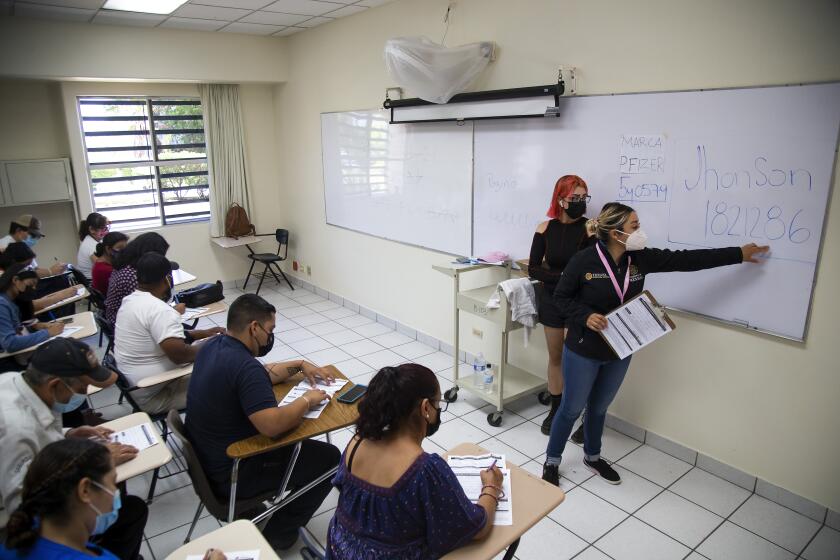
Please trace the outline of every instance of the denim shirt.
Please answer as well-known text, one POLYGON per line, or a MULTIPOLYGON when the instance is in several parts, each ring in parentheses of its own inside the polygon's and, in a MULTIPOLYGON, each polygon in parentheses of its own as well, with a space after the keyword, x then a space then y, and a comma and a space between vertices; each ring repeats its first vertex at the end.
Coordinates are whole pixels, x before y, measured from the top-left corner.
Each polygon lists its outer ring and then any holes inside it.
POLYGON ((46 330, 41 330, 28 334, 18 334, 21 327, 18 306, 5 294, 0 294, 0 350, 11 353, 16 352, 46 341, 50 336, 46 330))

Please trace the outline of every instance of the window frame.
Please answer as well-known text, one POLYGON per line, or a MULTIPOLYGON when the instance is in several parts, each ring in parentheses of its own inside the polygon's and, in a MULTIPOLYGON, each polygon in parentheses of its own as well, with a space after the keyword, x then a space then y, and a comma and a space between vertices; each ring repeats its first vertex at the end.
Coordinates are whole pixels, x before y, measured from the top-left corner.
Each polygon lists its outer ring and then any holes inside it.
MULTIPOLYGON (((210 222, 212 218, 212 206, 210 202, 212 180, 207 152, 206 129, 204 125, 204 109, 198 96, 175 95, 169 96, 139 94, 135 95, 95 95, 75 95, 75 101, 91 205, 93 211, 107 214, 108 210, 127 210, 145 208, 157 208, 159 215, 155 217, 142 217, 114 220, 114 224, 122 230, 149 230, 163 227, 205 222, 210 222), (89 152, 120 152, 112 148, 88 149, 87 137, 136 136, 145 136, 147 150, 152 160, 90 163, 89 152), (107 183, 109 178, 94 179, 92 172, 98 169, 121 169, 126 168, 150 168, 152 175, 138 175, 137 177, 149 180, 153 189, 140 189, 123 192, 95 194, 96 183, 107 183), (187 134, 203 133, 205 142, 180 144, 161 144, 156 135, 167 134, 169 129, 157 129, 155 124, 167 120, 195 120, 201 125, 188 129, 172 129, 178 133, 187 134), (82 105, 107 105, 96 102, 111 101, 113 105, 130 104, 145 107, 143 116, 86 117, 82 115, 82 105), (144 121, 148 129, 133 134, 128 130, 112 131, 85 131, 84 124, 86 120, 129 121, 144 121), (131 205, 109 208, 97 208, 97 197, 137 194, 146 193, 153 194, 154 202, 147 204, 131 205), (201 117, 191 115, 184 116, 162 115, 155 118, 154 105, 197 105, 201 110, 201 117), (165 202, 163 193, 184 190, 207 188, 207 196, 200 199, 174 202, 165 202), (206 153, 203 157, 188 158, 161 159, 160 152, 165 149, 203 147, 206 153), (168 177, 204 175, 208 178, 206 184, 181 187, 166 187, 160 182, 168 177), (207 211, 167 215, 167 208, 171 209, 179 204, 193 204, 202 202, 207 204, 207 211), (207 170, 196 172, 184 172, 162 173, 161 168, 178 166, 203 163, 207 170), (158 220, 150 225, 150 220, 158 220)), ((114 182, 128 179, 113 178, 114 182)), ((142 150, 143 146, 130 148, 142 150)))

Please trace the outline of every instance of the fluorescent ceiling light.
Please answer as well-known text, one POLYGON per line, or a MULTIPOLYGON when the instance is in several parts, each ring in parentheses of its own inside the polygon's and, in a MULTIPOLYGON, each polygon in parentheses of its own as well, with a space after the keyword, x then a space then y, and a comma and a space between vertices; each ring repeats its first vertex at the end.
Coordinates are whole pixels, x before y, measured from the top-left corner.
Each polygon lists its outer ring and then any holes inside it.
POLYGON ((188 0, 107 0, 103 8, 105 9, 156 14, 170 14, 188 0))

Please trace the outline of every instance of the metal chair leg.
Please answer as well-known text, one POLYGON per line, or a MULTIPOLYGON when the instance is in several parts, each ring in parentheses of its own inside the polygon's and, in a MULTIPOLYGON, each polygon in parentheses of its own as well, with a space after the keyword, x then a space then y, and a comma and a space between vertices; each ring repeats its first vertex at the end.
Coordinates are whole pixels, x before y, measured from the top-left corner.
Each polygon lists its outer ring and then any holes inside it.
MULTIPOLYGON (((255 293, 256 294, 258 295, 265 278, 265 269, 262 274, 260 276, 260 281, 258 285, 258 287, 255 293)), ((266 270, 268 269, 268 265, 266 265, 266 270)))
POLYGON ((252 259, 251 265, 249 268, 248 274, 247 274, 245 282, 242 289, 244 290, 246 288, 256 261, 252 259))
POLYGON ((160 467, 154 470, 153 473, 152 479, 147 497, 147 504, 152 504, 157 481, 159 477, 159 473, 160 467))
MULTIPOLYGON (((289 286, 291 290, 295 290, 288 278, 279 266, 278 264, 274 263, 277 270, 289 286)), ((278 285, 280 284, 279 279, 277 279, 278 285)))
POLYGON ((200 517, 200 515, 204 508, 203 502, 199 502, 199 504, 189 529, 186 537, 183 544, 187 544, 190 540, 195 527, 200 517))

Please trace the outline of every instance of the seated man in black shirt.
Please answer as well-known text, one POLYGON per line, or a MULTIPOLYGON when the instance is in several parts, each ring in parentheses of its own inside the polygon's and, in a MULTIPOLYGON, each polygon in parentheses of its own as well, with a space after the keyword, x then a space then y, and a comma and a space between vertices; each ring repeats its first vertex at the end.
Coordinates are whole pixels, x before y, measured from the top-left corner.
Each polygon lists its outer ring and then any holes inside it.
MULTIPOLYGON (((232 461, 226 454, 227 447, 234 442, 258 434, 276 437, 298 426, 304 415, 328 396, 322 390, 311 390, 289 405, 279 407, 271 385, 292 380, 298 382, 298 372, 311 381, 316 375, 331 381, 327 372, 302 360, 264 365, 254 358, 268 354, 274 342, 275 308, 256 294, 244 294, 235 300, 228 310, 227 333, 207 341, 196 357, 187 395, 186 430, 213 488, 219 497, 229 498, 232 461)), ((297 539, 298 528, 306 524, 331 490, 330 480, 325 480, 274 514, 263 531, 272 546, 281 550, 291 547, 297 539)), ((248 498, 279 487, 295 446, 285 447, 246 459, 240 463, 236 498, 248 498)), ((339 464, 340 452, 335 446, 320 441, 305 440, 289 482, 289 488, 300 488, 339 464)))

